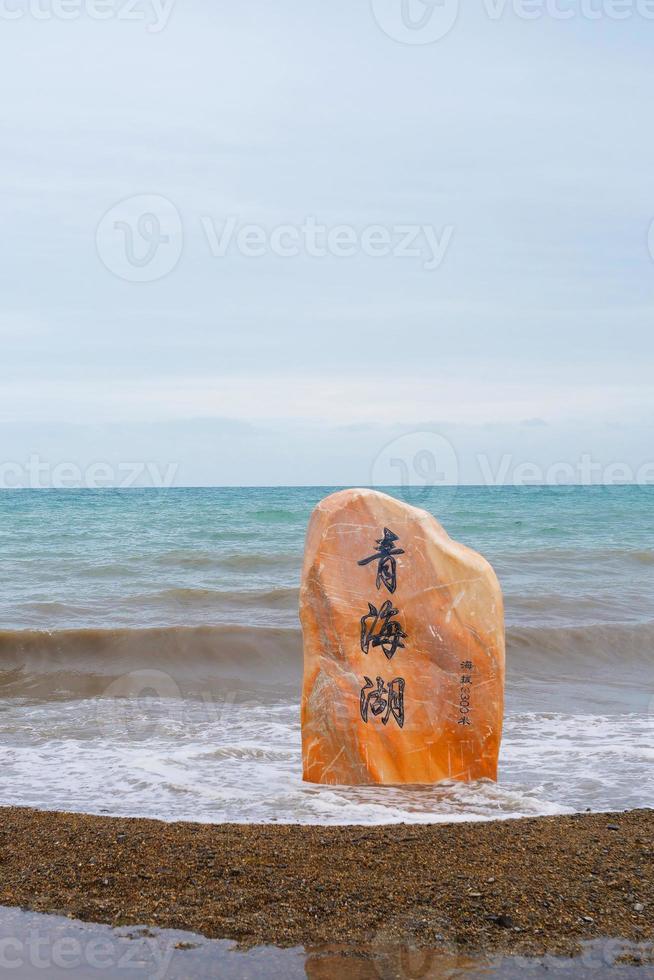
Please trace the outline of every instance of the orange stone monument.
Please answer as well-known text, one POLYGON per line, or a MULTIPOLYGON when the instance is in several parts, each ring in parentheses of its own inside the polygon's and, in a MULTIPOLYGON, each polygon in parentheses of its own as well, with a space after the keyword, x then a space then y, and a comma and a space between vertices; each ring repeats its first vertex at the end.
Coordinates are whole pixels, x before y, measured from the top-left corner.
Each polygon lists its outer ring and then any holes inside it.
POLYGON ((365 489, 351 489, 332 494, 315 507, 308 528, 299 607, 304 641, 304 679, 302 705, 303 779, 323 784, 424 784, 445 780, 496 779, 503 715, 504 665, 503 601, 498 581, 490 564, 480 554, 452 540, 432 515, 382 493, 365 489))

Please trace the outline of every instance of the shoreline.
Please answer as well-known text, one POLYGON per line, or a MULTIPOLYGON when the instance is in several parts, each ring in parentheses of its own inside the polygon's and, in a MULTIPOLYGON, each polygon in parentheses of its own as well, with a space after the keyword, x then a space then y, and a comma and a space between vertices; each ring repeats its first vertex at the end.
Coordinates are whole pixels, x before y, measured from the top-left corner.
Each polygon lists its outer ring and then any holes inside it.
POLYGON ((614 937, 642 944, 654 941, 654 809, 446 824, 340 825, 168 823, 152 819, 96 816, 7 806, 0 808, 0 904, 112 925, 139 925, 185 930, 211 938, 234 940, 242 945, 317 946, 336 942, 353 945, 398 944, 529 955, 576 954, 582 941, 614 937))

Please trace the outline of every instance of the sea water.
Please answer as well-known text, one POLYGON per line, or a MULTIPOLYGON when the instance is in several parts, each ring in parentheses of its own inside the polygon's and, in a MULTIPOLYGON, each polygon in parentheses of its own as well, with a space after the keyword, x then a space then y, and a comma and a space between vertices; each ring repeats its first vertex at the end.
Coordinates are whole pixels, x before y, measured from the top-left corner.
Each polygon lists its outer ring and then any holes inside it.
POLYGON ((654 487, 463 488, 388 488, 389 492, 434 513, 452 537, 482 552, 495 566, 505 595, 507 631, 507 702, 499 781, 409 788, 319 787, 301 781, 299 705, 301 646, 297 607, 304 534, 312 507, 333 488, 257 488, 75 491, 4 491, 0 496, 0 542, 4 573, 0 589, 0 803, 174 819, 346 823, 483 819, 653 805, 654 789, 654 487))

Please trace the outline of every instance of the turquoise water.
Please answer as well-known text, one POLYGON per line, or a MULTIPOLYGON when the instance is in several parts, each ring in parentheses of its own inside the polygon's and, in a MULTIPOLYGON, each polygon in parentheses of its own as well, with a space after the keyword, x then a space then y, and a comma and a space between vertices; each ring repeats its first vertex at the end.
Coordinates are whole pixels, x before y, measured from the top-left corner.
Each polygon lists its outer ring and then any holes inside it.
POLYGON ((498 783, 444 784, 429 788, 325 787, 302 783, 299 710, 302 658, 297 606, 305 528, 312 508, 332 488, 7 491, 0 494, 0 541, 4 572, 0 592, 0 802, 95 812, 206 820, 366 823, 480 819, 651 806, 654 798, 654 488, 467 488, 407 491, 405 499, 434 513, 453 537, 482 552, 494 564, 504 592, 507 624, 507 709, 498 783))
MULTIPOLYGON (((225 624, 297 626, 297 594, 305 529, 312 507, 333 488, 5 491, 0 494, 0 545, 5 573, 0 588, 0 610, 4 629, 56 629, 89 627, 225 624)), ((407 499, 438 516, 451 536, 482 552, 494 565, 504 590, 508 625, 582 625, 596 623, 645 623, 654 619, 654 487, 494 488, 407 490, 407 499)))

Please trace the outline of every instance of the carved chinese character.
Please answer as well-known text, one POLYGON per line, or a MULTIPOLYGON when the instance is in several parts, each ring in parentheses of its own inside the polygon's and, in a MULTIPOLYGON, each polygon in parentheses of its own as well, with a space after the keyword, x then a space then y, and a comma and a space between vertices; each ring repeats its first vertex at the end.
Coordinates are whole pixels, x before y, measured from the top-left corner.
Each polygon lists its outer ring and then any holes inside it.
POLYGON ((395 542, 400 538, 389 529, 385 527, 383 537, 376 540, 377 548, 375 554, 371 555, 364 559, 358 561, 359 566, 364 566, 374 561, 378 561, 376 584, 378 591, 383 584, 392 595, 395 591, 397 586, 396 573, 396 560, 394 556, 404 554, 404 549, 394 547, 395 542))
POLYGON ((363 652, 367 655, 370 646, 381 647, 387 659, 391 660, 398 648, 404 648, 403 639, 407 638, 407 634, 402 628, 399 622, 392 620, 398 614, 398 610, 394 609, 390 601, 386 600, 379 610, 369 601, 369 612, 361 617, 360 647, 363 652))
POLYGON ((361 690, 360 699, 360 712, 362 720, 367 724, 369 709, 374 718, 383 715, 381 719, 383 725, 386 725, 390 717, 394 717, 399 727, 402 728, 404 723, 404 696, 405 680, 399 676, 386 684, 379 675, 376 679, 376 688, 369 676, 364 676, 365 684, 361 690))

